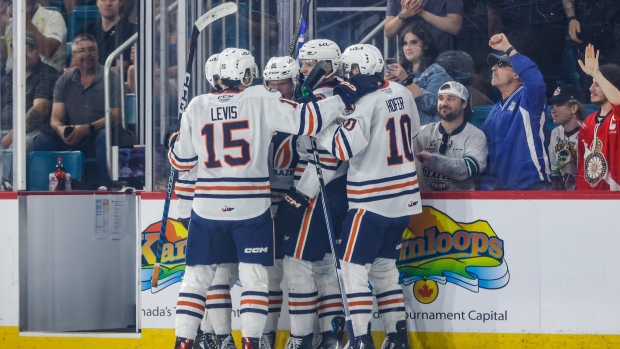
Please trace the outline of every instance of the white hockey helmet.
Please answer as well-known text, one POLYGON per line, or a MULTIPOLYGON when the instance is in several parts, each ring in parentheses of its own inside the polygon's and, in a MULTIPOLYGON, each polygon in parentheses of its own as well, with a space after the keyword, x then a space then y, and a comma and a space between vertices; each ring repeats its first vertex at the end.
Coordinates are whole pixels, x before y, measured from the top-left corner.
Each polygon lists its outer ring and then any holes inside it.
POLYGON ((300 67, 296 60, 289 56, 285 56, 281 57, 272 57, 267 63, 263 71, 263 75, 265 86, 268 81, 291 79, 295 85, 297 84, 299 75, 300 67))
POLYGON ((341 60, 343 67, 344 74, 342 75, 350 74, 354 66, 358 66, 361 74, 371 75, 382 74, 384 63, 383 58, 379 50, 372 45, 366 44, 357 44, 349 47, 343 52, 341 60))
POLYGON ((246 87, 251 85, 254 78, 259 78, 259 71, 254 58, 250 52, 244 49, 235 48, 233 49, 227 49, 221 52, 219 58, 219 71, 220 79, 226 79, 236 81, 238 81, 246 87), (250 81, 246 84, 244 80, 247 71, 250 73, 250 81))
POLYGON ((332 72, 327 77, 334 75, 339 70, 341 61, 341 53, 340 49, 336 43, 330 40, 324 39, 317 39, 306 42, 300 49, 298 58, 302 60, 313 60, 330 62, 332 65, 332 72))
POLYGON ((217 81, 219 78, 219 59, 220 53, 210 56, 205 65, 205 75, 207 80, 212 88, 218 88, 217 81))

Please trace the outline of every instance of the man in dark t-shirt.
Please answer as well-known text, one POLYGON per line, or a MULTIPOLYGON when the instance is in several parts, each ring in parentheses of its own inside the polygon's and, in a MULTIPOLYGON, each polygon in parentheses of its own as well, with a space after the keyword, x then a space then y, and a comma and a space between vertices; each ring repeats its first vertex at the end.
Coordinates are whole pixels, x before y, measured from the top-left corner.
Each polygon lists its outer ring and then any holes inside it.
MULTIPOLYGON (((27 154, 34 150, 34 139, 43 128, 48 128, 52 106, 54 85, 59 76, 59 72, 51 66, 42 62, 40 56, 38 41, 31 32, 27 32, 26 39, 26 131, 26 150, 27 154)), ((0 130, 10 132, 3 134, 2 141, 2 148, 5 149, 11 147, 13 142, 13 82, 13 74, 8 74, 3 76, 0 84, 0 93, 2 97, 0 100, 0 130)))
MULTIPOLYGON (((85 24, 78 30, 78 34, 89 34, 95 38, 99 51, 99 63, 104 65, 109 55, 132 36, 136 31, 135 26, 126 20, 120 17, 121 0, 97 0, 96 4, 102 17, 85 24)), ((124 67, 125 71, 131 63, 130 58, 131 51, 129 48, 123 52, 124 67)), ((113 66, 117 65, 116 61, 113 66)))

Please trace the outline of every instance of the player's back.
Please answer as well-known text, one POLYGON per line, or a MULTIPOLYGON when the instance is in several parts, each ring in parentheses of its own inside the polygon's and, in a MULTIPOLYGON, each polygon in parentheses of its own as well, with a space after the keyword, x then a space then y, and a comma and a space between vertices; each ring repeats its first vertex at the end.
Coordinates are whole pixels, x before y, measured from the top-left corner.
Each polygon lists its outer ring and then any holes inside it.
POLYGON ((270 205, 270 192, 268 167, 266 162, 272 131, 263 111, 263 98, 279 98, 280 94, 267 91, 262 85, 240 92, 236 90, 227 90, 221 93, 205 95, 194 98, 188 107, 185 115, 191 127, 192 143, 198 157, 198 175, 195 189, 193 210, 199 215, 205 218, 226 220, 251 218, 262 214, 270 205))
POLYGON ((364 208, 388 217, 396 217, 418 213, 421 209, 419 190, 411 139, 419 134, 420 124, 417 108, 411 93, 404 87, 398 84, 386 82, 380 89, 360 99, 342 127, 347 128, 357 115, 362 115, 358 120, 363 124, 365 137, 368 143, 364 149, 349 159, 349 167, 347 185, 347 192, 350 208, 364 208))

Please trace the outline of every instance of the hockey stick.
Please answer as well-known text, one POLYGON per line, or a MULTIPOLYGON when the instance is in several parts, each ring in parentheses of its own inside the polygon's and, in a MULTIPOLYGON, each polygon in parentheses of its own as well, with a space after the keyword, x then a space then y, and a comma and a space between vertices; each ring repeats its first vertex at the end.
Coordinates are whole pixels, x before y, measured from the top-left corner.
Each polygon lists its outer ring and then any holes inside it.
POLYGON ((356 346, 352 323, 351 314, 348 305, 348 300, 341 268, 337 253, 336 240, 330 213, 325 200, 325 184, 319 160, 319 154, 318 152, 315 138, 310 137, 313 155, 315 162, 315 167, 319 181, 320 196, 326 223, 335 270, 339 284, 339 288, 343 304, 343 308, 345 316, 345 322, 349 335, 350 348, 356 346))
POLYGON ((305 36, 305 31, 307 23, 308 10, 309 4, 311 0, 302 0, 304 2, 301 14, 296 27, 293 33, 289 47, 289 57, 296 58, 294 54, 299 51, 299 47, 298 42, 300 36, 305 36))
MULTIPOLYGON (((199 35, 206 26, 223 17, 237 12, 237 5, 232 2, 226 2, 210 10, 195 21, 192 30, 191 40, 188 60, 187 61, 182 98, 179 107, 179 112, 178 119, 181 120, 182 116, 186 109, 188 102, 189 85, 191 80, 191 72, 199 35)), ((171 197, 172 192, 177 175, 177 171, 171 166, 164 205, 159 238, 157 245, 156 256, 151 282, 151 288, 157 287, 159 276, 162 250, 164 242, 167 222, 171 197)))

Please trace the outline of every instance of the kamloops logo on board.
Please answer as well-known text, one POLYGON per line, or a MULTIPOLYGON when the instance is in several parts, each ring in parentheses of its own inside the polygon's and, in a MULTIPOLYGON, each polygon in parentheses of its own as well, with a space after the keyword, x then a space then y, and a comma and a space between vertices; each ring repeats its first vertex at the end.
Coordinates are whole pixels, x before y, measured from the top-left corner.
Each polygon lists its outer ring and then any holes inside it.
POLYGON ((407 285, 413 284, 413 292, 416 299, 421 303, 428 304, 433 302, 438 297, 439 289, 438 283, 444 285, 449 282, 473 292, 478 292, 480 288, 487 289, 498 289, 507 285, 510 279, 508 267, 504 259, 504 241, 497 236, 487 221, 480 220, 470 223, 456 222, 446 214, 428 206, 423 206, 423 212, 410 218, 409 224, 403 235, 403 241, 397 265, 400 273, 400 283, 407 285))
MULTIPOLYGON (((160 269, 160 273, 157 286, 151 290, 154 293, 158 292, 175 283, 180 282, 185 270, 185 256, 188 232, 179 220, 172 219, 168 219, 166 227, 166 234, 163 242, 160 269)), ((150 225, 142 232, 141 265, 141 291, 145 291, 151 289, 151 282, 160 232, 161 220, 150 225)))

